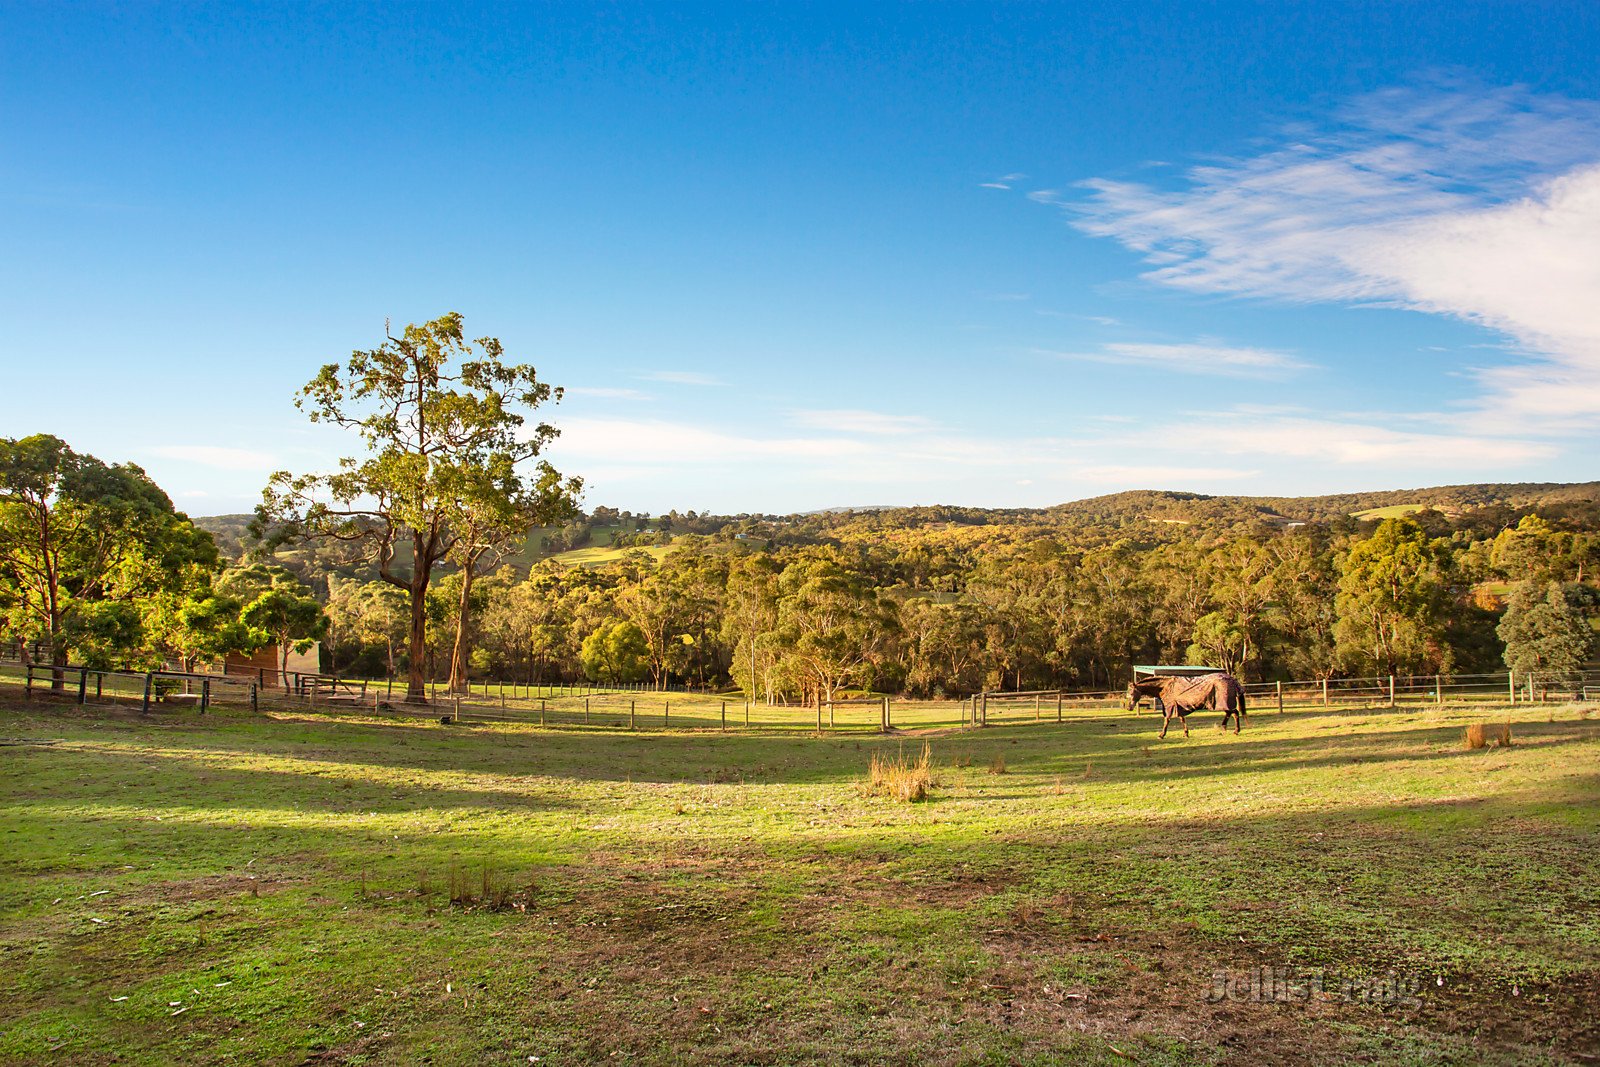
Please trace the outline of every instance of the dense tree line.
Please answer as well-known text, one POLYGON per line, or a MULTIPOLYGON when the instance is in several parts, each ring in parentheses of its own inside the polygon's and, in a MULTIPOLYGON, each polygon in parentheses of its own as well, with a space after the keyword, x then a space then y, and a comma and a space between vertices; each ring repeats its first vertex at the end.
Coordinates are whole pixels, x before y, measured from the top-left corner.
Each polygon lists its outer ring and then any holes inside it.
MULTIPOLYGON (((1427 513, 1333 530, 1326 524, 1197 529, 1171 540, 1089 537, 1034 526, 962 524, 921 514, 853 516, 822 531, 797 518, 798 537, 740 538, 748 521, 734 521, 714 536, 682 535, 661 559, 637 550, 601 567, 541 561, 524 574, 508 567, 480 580, 471 618, 474 667, 480 677, 523 682, 636 681, 748 689, 767 701, 810 702, 856 686, 920 697, 964 695, 985 688, 1106 688, 1121 685, 1135 662, 1203 663, 1226 668, 1250 680, 1476 672, 1577 667, 1592 655, 1600 535, 1561 528, 1532 513, 1485 538, 1466 523, 1427 513)), ((329 609, 346 640, 336 646, 341 666, 372 671, 396 644, 398 619, 368 582, 341 585, 329 609)), ((429 648, 442 648, 456 638, 444 600, 457 594, 454 577, 441 580, 429 648)))
POLYGON ((579 566, 502 551, 506 537, 447 527, 451 546, 419 600, 407 584, 383 580, 334 540, 229 537, 225 554, 138 469, 81 456, 53 437, 0 441, 0 606, 7 639, 42 642, 60 664, 195 666, 228 652, 322 642, 326 667, 341 673, 443 680, 453 675, 527 682, 591 680, 748 689, 765 701, 812 702, 858 686, 917 697, 959 696, 986 688, 1107 688, 1122 684, 1134 662, 1211 663, 1251 680, 1574 668, 1594 655, 1600 524, 1592 497, 1562 486, 1532 505, 1511 498, 1384 519, 1285 520, 1280 512, 1177 494, 1125 494, 1074 510, 907 509, 786 516, 636 515, 600 507, 567 523, 626 547, 639 534, 669 551, 624 548, 611 563, 579 566), (1181 520, 1165 509, 1194 506, 1181 520))

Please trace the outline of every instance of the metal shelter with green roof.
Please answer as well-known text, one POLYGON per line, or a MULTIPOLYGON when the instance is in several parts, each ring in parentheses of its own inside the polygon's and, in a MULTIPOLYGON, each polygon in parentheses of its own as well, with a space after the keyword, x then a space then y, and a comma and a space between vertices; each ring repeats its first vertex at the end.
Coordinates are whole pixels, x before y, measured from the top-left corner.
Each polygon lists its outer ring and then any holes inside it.
POLYGON ((1133 665, 1134 680, 1150 677, 1192 677, 1215 673, 1224 673, 1222 668, 1206 666, 1133 665))

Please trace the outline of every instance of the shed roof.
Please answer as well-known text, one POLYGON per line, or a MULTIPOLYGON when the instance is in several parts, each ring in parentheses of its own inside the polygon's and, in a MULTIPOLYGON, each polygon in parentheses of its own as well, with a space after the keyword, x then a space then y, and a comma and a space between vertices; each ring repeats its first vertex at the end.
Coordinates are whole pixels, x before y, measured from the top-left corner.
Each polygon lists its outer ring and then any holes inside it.
POLYGON ((1186 665, 1133 665, 1134 678, 1157 676, 1166 676, 1187 677, 1215 673, 1223 673, 1221 668, 1210 666, 1186 665))

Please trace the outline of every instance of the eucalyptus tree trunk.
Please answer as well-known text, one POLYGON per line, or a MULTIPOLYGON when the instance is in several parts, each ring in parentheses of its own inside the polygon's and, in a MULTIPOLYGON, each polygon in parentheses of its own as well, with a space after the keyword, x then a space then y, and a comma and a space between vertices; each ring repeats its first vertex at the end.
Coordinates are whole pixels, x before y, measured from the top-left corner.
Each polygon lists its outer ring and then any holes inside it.
POLYGON ((462 569, 462 582, 458 608, 456 635, 452 652, 450 677, 448 687, 453 692, 466 692, 468 688, 471 646, 470 621, 470 599, 478 555, 469 559, 462 569))

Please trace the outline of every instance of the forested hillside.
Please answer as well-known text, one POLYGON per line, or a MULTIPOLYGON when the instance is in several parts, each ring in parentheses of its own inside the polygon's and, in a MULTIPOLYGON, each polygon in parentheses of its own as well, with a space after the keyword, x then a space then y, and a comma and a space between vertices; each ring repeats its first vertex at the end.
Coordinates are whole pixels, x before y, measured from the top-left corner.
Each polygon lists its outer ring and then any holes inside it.
MULTIPOLYGON (((1158 491, 1127 492, 1040 509, 906 508, 781 516, 637 515, 601 508, 560 530, 535 530, 524 547, 472 590, 473 664, 483 676, 542 680, 588 678, 750 687, 770 699, 810 700, 853 685, 913 695, 959 695, 987 687, 1112 687, 1138 662, 1204 662, 1256 679, 1421 673, 1564 668, 1589 659, 1600 600, 1600 483, 1454 486, 1302 498, 1218 497, 1158 491)), ((330 666, 377 675, 393 669, 405 622, 393 587, 374 581, 370 569, 313 541, 280 549, 277 557, 328 601, 330 666)), ((431 593, 430 657, 453 644, 458 585, 448 573, 431 593)), ((200 519, 235 554, 251 553, 245 518, 200 519)))

